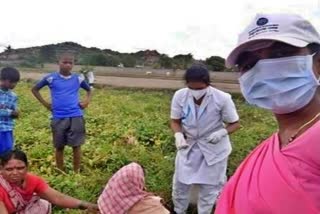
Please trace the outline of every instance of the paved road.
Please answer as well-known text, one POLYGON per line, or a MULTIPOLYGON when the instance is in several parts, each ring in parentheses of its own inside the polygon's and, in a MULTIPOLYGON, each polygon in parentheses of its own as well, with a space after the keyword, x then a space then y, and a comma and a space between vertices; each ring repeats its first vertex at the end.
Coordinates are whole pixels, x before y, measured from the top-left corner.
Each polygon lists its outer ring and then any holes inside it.
MULTIPOLYGON (((96 84, 106 86, 126 88, 136 88, 159 89, 177 89, 181 88, 185 86, 184 82, 180 80, 160 79, 145 78, 127 77, 102 76, 96 76, 96 84)), ((213 85, 217 88, 227 92, 237 93, 240 92, 239 85, 234 83, 221 83, 217 82, 217 83, 213 82, 213 85)), ((45 75, 44 73, 30 72, 21 72, 22 78, 30 80, 38 80, 45 75)))

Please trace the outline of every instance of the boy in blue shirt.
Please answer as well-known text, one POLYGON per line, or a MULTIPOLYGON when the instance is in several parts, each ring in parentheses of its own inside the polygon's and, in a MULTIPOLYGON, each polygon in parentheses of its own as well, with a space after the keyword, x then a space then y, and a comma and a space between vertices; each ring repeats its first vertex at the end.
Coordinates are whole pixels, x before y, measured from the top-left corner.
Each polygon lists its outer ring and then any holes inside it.
POLYGON ((52 112, 52 117, 51 126, 53 137, 53 142, 55 149, 55 156, 57 168, 63 171, 64 165, 64 147, 67 145, 73 147, 73 165, 75 173, 80 171, 81 153, 81 146, 85 140, 85 124, 82 109, 85 109, 88 105, 91 99, 91 93, 90 86, 77 74, 71 72, 74 64, 74 56, 69 53, 65 53, 60 55, 58 63, 59 65, 59 71, 51 73, 45 77, 32 88, 32 92, 39 102, 49 110, 52 112), (51 103, 44 100, 39 91, 45 86, 48 86, 51 93, 51 103), (84 101, 80 102, 79 88, 84 89, 87 93, 84 101))
POLYGON ((13 134, 14 124, 14 118, 18 118, 19 114, 17 107, 17 101, 18 99, 16 94, 12 91, 20 80, 20 75, 19 71, 14 68, 8 67, 4 67, 0 72, 0 156, 12 150, 14 142, 13 134))

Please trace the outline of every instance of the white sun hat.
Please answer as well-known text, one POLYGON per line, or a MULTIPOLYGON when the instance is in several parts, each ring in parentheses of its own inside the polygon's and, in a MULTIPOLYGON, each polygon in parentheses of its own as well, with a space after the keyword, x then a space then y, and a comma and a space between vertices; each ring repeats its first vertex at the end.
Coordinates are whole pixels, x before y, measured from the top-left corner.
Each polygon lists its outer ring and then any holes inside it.
POLYGON ((257 14, 253 20, 238 37, 238 41, 237 46, 233 49, 229 55, 226 60, 226 66, 231 67, 235 65, 239 55, 246 51, 252 51, 271 46, 275 41, 279 41, 298 47, 304 47, 311 43, 316 43, 320 44, 320 38, 319 34, 310 22, 298 15, 292 14, 257 14))

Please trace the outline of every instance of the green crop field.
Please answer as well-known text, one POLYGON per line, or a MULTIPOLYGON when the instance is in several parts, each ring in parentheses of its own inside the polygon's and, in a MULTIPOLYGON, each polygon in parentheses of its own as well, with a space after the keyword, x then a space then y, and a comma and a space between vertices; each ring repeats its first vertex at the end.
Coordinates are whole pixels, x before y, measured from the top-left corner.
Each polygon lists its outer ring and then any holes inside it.
MULTIPOLYGON (((65 155, 66 173, 59 172, 55 167, 50 128, 50 113, 37 102, 30 92, 31 83, 21 82, 15 90, 19 97, 19 107, 21 111, 21 118, 17 120, 15 132, 16 145, 28 153, 30 164, 30 171, 45 178, 51 186, 67 194, 89 201, 95 202, 99 194, 110 176, 122 166, 132 161, 137 161, 146 168, 146 182, 149 190, 161 196, 167 204, 171 207, 171 182, 173 173, 175 152, 174 140, 169 125, 170 102, 173 91, 150 91, 123 89, 94 89, 94 98, 85 113, 87 133, 87 140, 83 148, 82 170, 81 174, 73 174, 72 169, 72 157, 70 148, 66 148, 65 155)), ((242 159, 262 140, 276 130, 275 121, 270 113, 247 105, 240 96, 235 95, 234 99, 241 119, 241 129, 232 136, 233 145, 234 149, 229 161, 228 175, 231 175, 242 159)), ((55 208, 54 213, 82 213, 78 211, 68 211, 55 208)), ((42 92, 48 97, 48 90, 42 92)))

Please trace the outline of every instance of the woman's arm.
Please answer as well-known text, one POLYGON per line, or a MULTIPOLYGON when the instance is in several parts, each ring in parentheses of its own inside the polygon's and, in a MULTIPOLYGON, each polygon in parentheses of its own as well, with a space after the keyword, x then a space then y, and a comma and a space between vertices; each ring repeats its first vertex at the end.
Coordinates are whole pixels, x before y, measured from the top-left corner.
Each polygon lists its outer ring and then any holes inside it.
POLYGON ((48 187, 43 193, 39 194, 40 197, 60 207, 64 208, 83 209, 87 209, 91 211, 98 211, 98 206, 95 204, 94 204, 71 197, 60 192, 50 187, 48 187))
POLYGON ((7 210, 7 209, 2 201, 0 201, 0 213, 3 214, 9 214, 7 210))
POLYGON ((226 128, 226 129, 229 135, 230 134, 231 134, 240 128, 240 124, 239 121, 237 121, 233 123, 228 123, 225 128, 226 128))
POLYGON ((172 130, 174 133, 181 132, 182 132, 181 121, 181 119, 171 119, 170 125, 172 130))

